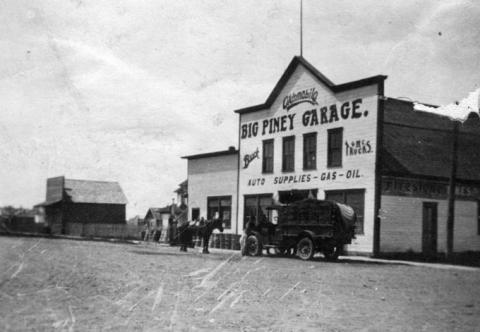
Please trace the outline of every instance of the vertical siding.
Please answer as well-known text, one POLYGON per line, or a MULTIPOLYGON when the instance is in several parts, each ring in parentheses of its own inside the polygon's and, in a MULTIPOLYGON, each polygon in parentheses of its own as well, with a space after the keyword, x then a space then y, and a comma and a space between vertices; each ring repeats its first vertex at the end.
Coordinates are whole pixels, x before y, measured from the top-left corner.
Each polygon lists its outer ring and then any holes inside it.
POLYGON ((126 223, 125 212, 125 205, 119 204, 105 204, 83 203, 64 203, 64 221, 74 223, 93 223, 116 224, 126 223))
POLYGON ((60 203, 54 205, 45 207, 45 216, 47 224, 50 229, 51 234, 61 234, 62 232, 62 217, 63 219, 62 211, 62 207, 60 203))
MULTIPOLYGON (((437 238, 438 252, 446 252, 446 224, 448 208, 447 200, 437 200, 433 199, 395 196, 390 196, 382 195, 381 220, 381 232, 380 247, 382 252, 403 252, 411 250, 417 252, 422 252, 422 234, 423 202, 438 202, 437 238)), ((476 251, 480 251, 480 237, 477 233, 477 202, 456 200, 455 206, 454 251, 458 252, 471 250, 476 251)))

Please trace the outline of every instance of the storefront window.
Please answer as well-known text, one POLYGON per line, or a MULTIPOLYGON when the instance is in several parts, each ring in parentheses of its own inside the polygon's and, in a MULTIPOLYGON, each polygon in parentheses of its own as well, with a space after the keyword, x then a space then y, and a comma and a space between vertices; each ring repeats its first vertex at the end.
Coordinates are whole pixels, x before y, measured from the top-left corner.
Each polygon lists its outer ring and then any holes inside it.
POLYGON ((280 203, 284 204, 288 204, 309 198, 317 198, 318 189, 312 189, 308 190, 293 190, 279 191, 279 199, 280 203))
POLYGON ((253 195, 245 196, 244 207, 244 222, 243 227, 245 228, 249 222, 251 222, 257 225, 261 222, 269 221, 268 220, 269 213, 268 215, 267 207, 273 205, 272 194, 264 194, 260 195, 253 195))
POLYGON ((330 200, 349 205, 353 208, 357 216, 357 220, 355 226, 355 233, 360 235, 364 234, 364 203, 365 189, 360 189, 358 190, 330 191, 326 191, 326 200, 330 200))
POLYGON ((207 205, 208 209, 207 212, 207 219, 211 220, 217 217, 221 219, 224 223, 224 227, 227 229, 231 229, 231 196, 223 196, 219 197, 207 197, 207 205))

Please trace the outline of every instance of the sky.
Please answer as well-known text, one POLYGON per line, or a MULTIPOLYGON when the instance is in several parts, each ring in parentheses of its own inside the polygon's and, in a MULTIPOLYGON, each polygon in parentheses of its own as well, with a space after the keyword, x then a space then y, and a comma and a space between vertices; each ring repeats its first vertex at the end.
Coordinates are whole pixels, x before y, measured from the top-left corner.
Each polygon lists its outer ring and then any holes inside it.
MULTIPOLYGON (((263 103, 294 56, 299 54, 299 1, 291 0, 188 0, 124 1, 0 0, 0 206, 10 205, 28 207, 45 200, 46 178, 63 175, 73 179, 119 181, 128 199, 127 216, 144 215, 149 207, 165 206, 171 202, 178 184, 187 178, 187 163, 181 156, 223 150, 237 145, 238 116, 233 110, 263 103)), ((461 99, 480 86, 480 1, 373 1, 303 0, 304 20, 303 56, 334 83, 338 84, 376 75, 388 75, 384 91, 387 96, 440 105, 461 99)))

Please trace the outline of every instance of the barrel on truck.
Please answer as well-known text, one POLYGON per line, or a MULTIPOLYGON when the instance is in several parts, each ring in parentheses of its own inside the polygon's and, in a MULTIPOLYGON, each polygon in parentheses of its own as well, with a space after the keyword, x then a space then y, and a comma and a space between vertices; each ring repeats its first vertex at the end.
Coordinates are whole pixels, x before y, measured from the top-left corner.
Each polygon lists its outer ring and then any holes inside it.
POLYGON ((255 256, 261 255, 264 248, 269 254, 272 249, 278 254, 287 255, 295 255, 304 260, 310 259, 318 252, 322 253, 327 260, 336 260, 346 244, 350 244, 354 236, 356 214, 351 206, 332 201, 312 199, 306 199, 286 205, 277 205, 268 208, 269 216, 257 222, 249 222, 245 230, 246 239, 243 254, 255 256))

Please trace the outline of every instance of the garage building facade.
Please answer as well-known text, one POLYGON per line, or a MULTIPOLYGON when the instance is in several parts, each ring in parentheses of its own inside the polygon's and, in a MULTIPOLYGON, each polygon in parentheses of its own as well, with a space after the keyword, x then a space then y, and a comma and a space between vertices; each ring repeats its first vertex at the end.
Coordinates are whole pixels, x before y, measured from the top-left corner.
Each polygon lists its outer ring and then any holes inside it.
MULTIPOLYGON (((384 97, 384 83, 386 76, 380 75, 336 86, 302 57, 294 57, 265 103, 234 111, 239 115, 238 150, 228 163, 228 171, 224 170, 225 162, 214 165, 215 153, 187 157, 188 161, 189 192, 191 217, 195 208, 207 209, 211 195, 231 196, 230 231, 239 234, 249 221, 259 222, 270 217, 266 207, 278 203, 286 203, 309 197, 339 201, 351 205, 357 213, 356 238, 346 250, 352 253, 371 254, 412 251, 428 253, 445 251, 448 174, 450 169, 451 121, 432 114, 413 111, 413 103, 384 97), (199 172, 198 164, 209 165, 208 171, 199 172)), ((480 142, 479 119, 471 119, 462 125, 460 132, 460 147, 455 224, 455 251, 480 250, 479 222, 480 176, 480 155, 475 148, 480 142)))

